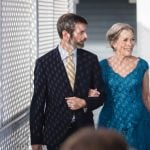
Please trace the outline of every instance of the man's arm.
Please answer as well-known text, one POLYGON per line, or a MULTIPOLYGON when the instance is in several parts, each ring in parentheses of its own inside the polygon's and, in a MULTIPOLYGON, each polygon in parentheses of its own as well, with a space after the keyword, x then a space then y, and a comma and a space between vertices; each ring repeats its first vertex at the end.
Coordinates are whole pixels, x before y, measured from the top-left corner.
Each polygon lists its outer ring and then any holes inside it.
MULTIPOLYGON (((103 86, 104 86, 101 74, 101 72, 99 64, 97 59, 97 57, 92 65, 92 78, 91 88, 96 88, 97 92, 96 93, 96 97, 94 93, 94 95, 89 97, 89 95, 86 95, 88 96, 84 98, 74 97, 67 97, 65 98, 68 106, 71 110, 75 110, 83 108, 86 110, 87 109, 93 110, 97 108, 103 104, 104 100, 104 93, 103 86)), ((90 89, 89 90, 90 92, 90 89)))
POLYGON ((150 96, 149 89, 149 70, 147 70, 144 75, 142 86, 142 95, 144 102, 145 105, 150 112, 150 103, 149 94, 150 96))
POLYGON ((99 96, 95 97, 88 97, 88 96, 85 98, 86 104, 87 109, 92 110, 96 109, 97 108, 102 105, 103 105, 104 99, 104 82, 103 82, 101 69, 98 61, 98 59, 95 55, 95 59, 93 61, 92 69, 93 73, 92 71, 92 75, 91 79, 92 77, 91 90, 92 88, 94 89, 98 89, 96 90, 100 92, 99 96))
POLYGON ((36 65, 34 73, 34 90, 33 97, 31 102, 30 113, 30 125, 31 139, 31 143, 32 145, 37 144, 42 144, 42 134, 44 118, 44 108, 45 104, 46 86, 46 80, 45 69, 44 67, 38 59, 36 65))

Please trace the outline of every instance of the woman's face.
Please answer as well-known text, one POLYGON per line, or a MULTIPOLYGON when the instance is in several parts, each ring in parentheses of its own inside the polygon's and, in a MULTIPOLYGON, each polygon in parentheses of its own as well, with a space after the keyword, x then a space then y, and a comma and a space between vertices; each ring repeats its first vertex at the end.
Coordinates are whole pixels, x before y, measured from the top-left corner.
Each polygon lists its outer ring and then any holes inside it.
POLYGON ((133 32, 130 30, 122 30, 122 31, 119 36, 118 40, 114 42, 113 46, 117 53, 118 53, 124 56, 128 56, 132 55, 132 52, 135 44, 135 40, 133 32))

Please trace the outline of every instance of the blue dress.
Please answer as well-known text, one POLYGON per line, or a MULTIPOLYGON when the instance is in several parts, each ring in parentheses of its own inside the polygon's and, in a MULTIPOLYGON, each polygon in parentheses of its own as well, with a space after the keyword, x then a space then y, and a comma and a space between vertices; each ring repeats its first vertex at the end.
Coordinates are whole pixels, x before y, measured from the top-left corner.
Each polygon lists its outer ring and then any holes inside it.
POLYGON ((109 62, 105 59, 99 62, 102 72, 102 76, 104 81, 106 97, 106 100, 103 107, 101 112, 100 112, 98 124, 99 127, 104 127, 114 129, 122 133, 130 146, 135 148, 138 150, 150 150, 150 114, 143 103, 142 96, 142 82, 144 74, 147 71, 148 67, 148 63, 144 60, 141 58, 139 58, 137 65, 134 70, 127 75, 128 76, 123 77, 113 71, 113 70, 108 63, 109 62))

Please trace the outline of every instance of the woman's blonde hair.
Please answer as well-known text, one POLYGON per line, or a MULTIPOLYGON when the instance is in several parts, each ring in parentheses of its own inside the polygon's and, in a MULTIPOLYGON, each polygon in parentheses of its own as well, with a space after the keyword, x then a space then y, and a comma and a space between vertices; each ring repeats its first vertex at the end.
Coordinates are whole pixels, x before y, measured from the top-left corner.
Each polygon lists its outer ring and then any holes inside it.
POLYGON ((112 25, 108 30, 106 34, 106 38, 110 45, 113 49, 114 50, 115 50, 113 46, 114 42, 116 42, 117 41, 119 37, 121 32, 124 30, 129 30, 133 32, 133 35, 135 33, 134 28, 130 25, 126 23, 116 23, 112 25))

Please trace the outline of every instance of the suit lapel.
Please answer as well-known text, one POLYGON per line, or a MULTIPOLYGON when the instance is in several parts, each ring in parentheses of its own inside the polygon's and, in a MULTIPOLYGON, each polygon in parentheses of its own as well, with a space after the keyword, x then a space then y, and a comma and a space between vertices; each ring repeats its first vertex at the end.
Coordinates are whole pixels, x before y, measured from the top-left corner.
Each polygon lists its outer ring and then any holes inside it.
POLYGON ((82 61, 82 54, 80 50, 81 49, 77 49, 77 60, 76 73, 75 81, 74 90, 78 89, 78 85, 80 81, 84 80, 82 79, 81 78, 81 73, 84 71, 81 69, 84 69, 80 66, 83 66, 82 61))

